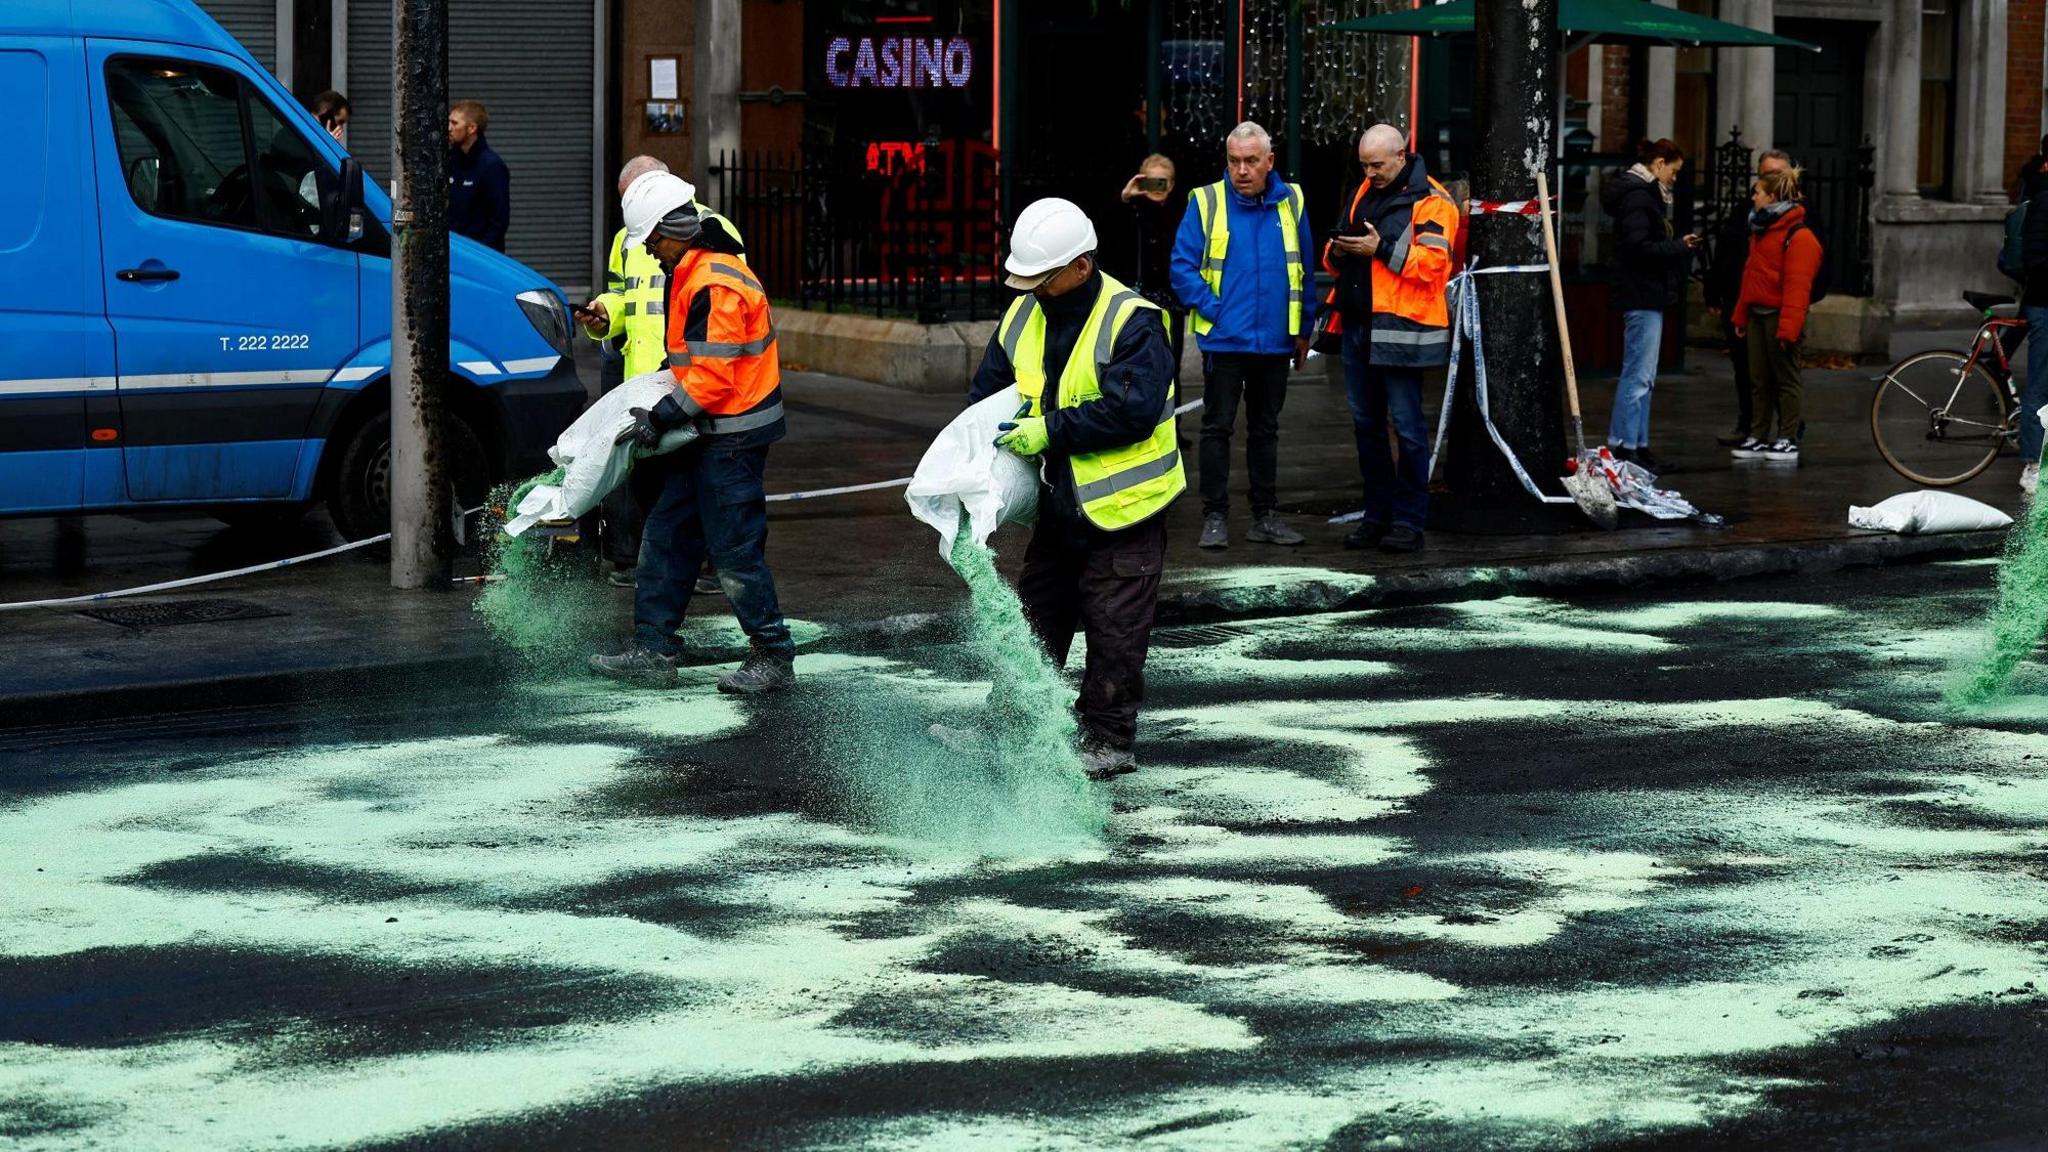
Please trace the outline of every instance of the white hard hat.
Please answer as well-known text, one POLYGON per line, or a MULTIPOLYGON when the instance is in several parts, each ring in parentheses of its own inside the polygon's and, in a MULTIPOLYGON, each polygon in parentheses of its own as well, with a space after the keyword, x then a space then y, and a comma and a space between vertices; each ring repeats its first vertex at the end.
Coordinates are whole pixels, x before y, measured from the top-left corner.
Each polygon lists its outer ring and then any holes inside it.
POLYGON ((695 191, 692 185, 671 173, 657 171, 641 175, 628 186, 621 199, 622 212, 627 244, 642 245, 664 218, 679 209, 694 204, 695 191))
POLYGON ((1010 252, 1005 262, 1006 282, 1012 288, 1032 290, 1077 258, 1097 249, 1097 237, 1091 222, 1077 205, 1062 198, 1046 198, 1035 201, 1024 208, 1010 237, 1010 252))

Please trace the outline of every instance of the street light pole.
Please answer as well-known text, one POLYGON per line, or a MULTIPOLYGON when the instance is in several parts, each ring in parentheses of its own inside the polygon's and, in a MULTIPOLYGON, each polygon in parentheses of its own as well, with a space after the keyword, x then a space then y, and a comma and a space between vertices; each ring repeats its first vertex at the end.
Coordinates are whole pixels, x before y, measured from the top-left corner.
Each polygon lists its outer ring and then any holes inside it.
MULTIPOLYGON (((1473 159, 1471 199, 1496 204, 1534 199, 1536 173, 1554 164, 1560 39, 1557 0, 1478 0, 1476 7, 1478 139, 1484 143, 1473 159)), ((1471 277, 1479 302, 1490 410, 1495 425, 1537 485, 1555 492, 1566 456, 1561 395, 1562 369, 1545 274, 1505 273, 1471 277)), ((1446 473, 1459 509, 1496 524, 1503 510, 1525 511, 1536 519, 1544 508, 1527 495, 1480 422, 1473 387, 1460 385, 1446 473)), ((1540 267, 1546 263, 1536 216, 1475 212, 1470 218, 1469 260, 1473 267, 1540 267)), ((1470 364, 1461 368, 1460 381, 1477 383, 1470 364)))
POLYGON ((446 181, 447 42, 445 0, 395 0, 395 65, 393 81, 395 191, 393 217, 389 499, 392 536, 390 582, 395 589, 448 588, 453 550, 453 503, 443 431, 449 358, 449 247, 446 181))

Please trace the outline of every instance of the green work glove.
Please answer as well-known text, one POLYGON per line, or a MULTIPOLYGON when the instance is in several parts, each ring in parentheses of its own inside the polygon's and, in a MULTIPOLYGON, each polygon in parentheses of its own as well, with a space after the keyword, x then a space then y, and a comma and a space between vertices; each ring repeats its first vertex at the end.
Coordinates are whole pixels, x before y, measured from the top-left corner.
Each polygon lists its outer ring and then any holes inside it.
POLYGON ((1007 449, 1022 457, 1036 457, 1048 448, 1049 438, 1045 419, 1041 417, 1025 417, 1012 422, 998 423, 998 430, 1004 433, 995 440, 996 446, 1007 449))

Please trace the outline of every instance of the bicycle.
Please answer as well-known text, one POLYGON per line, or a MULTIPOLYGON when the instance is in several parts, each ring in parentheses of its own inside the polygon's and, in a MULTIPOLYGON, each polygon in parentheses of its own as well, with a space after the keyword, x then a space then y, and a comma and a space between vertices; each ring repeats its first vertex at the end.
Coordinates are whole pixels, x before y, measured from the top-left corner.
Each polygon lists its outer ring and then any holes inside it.
POLYGON ((2004 447, 2017 442, 2021 406, 2012 377, 2011 352, 2026 335, 2027 322, 2018 315, 2018 303, 2010 297, 1965 291, 1964 300, 1982 312, 1983 320, 1967 352, 1929 351, 1910 356, 1891 366, 1882 377, 1871 404, 1870 427, 1878 450, 1888 464, 1907 479, 1933 487, 1953 486, 1974 478, 1990 466, 2004 447))

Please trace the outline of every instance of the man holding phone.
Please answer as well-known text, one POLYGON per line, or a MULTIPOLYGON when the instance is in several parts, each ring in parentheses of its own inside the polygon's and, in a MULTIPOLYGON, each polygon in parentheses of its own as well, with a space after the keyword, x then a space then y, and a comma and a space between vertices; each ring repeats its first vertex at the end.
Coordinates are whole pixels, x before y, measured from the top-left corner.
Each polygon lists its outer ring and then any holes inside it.
POLYGON ((1402 132, 1380 123, 1363 133, 1357 150, 1364 177, 1341 227, 1324 249, 1324 267, 1338 278, 1327 303, 1337 311, 1329 330, 1341 334, 1343 364, 1364 492, 1364 519, 1342 542, 1347 547, 1411 553, 1422 548, 1428 507, 1429 432, 1423 414, 1421 396, 1423 370, 1448 363, 1449 337, 1445 290, 1454 268, 1459 213, 1445 189, 1427 175, 1420 155, 1409 152, 1402 132), (1390 453, 1387 428, 1390 415, 1400 450, 1398 463, 1390 453))
POLYGON ((1171 159, 1161 154, 1152 154, 1141 161, 1139 172, 1128 181, 1120 198, 1131 207, 1136 227, 1137 247, 1134 286, 1148 300, 1162 308, 1166 314, 1176 385, 1185 339, 1187 313, 1173 293, 1170 281, 1170 264, 1175 232, 1185 205, 1184 198, 1174 196, 1176 167, 1171 159))

